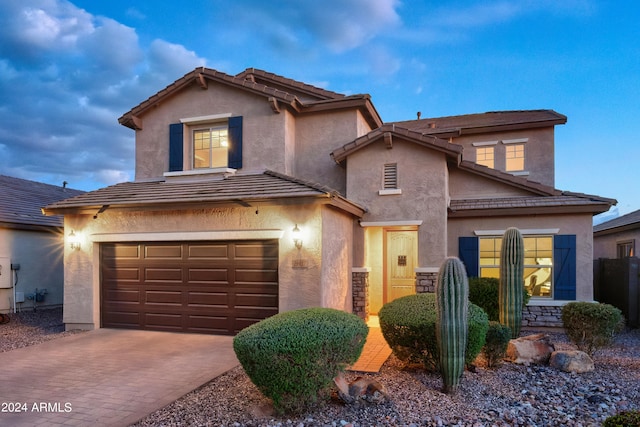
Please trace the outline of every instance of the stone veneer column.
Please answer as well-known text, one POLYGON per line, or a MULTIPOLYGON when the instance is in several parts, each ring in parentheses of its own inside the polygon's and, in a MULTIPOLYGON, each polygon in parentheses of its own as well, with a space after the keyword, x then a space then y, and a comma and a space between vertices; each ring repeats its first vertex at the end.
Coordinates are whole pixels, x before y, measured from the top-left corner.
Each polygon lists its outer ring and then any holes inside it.
POLYGON ((416 268, 415 272, 416 274, 416 293, 435 293, 436 284, 439 268, 416 268))
POLYGON ((368 321, 369 315, 369 276, 370 268, 352 268, 352 289, 353 309, 353 313, 357 315, 365 321, 368 321))

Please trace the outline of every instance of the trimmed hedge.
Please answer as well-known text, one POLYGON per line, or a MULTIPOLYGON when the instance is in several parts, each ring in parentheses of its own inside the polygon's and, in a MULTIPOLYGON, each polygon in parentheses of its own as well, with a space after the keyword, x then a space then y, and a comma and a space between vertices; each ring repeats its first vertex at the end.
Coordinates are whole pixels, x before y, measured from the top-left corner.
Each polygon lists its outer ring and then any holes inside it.
POLYGON ((233 344, 234 350, 243 368, 251 380, 265 396, 272 399, 274 407, 278 413, 295 413, 304 410, 316 402, 318 398, 327 398, 335 376, 358 359, 362 351, 368 332, 368 328, 364 321, 355 315, 330 308, 308 308, 278 314, 246 328, 239 332, 234 338, 233 344))
POLYGON ((562 310, 562 319, 566 333, 569 338, 578 348, 591 356, 599 349, 608 346, 613 342, 614 336, 624 328, 624 318, 621 311, 617 308, 609 304, 585 302, 572 302, 565 305, 562 310))
POLYGON ((496 321, 490 321, 487 333, 485 346, 482 348, 482 352, 487 362, 487 366, 490 368, 497 367, 505 356, 509 341, 511 340, 511 330, 508 326, 503 325, 496 321))
MULTIPOLYGON (((381 309, 379 313, 380 326, 384 337, 396 357, 405 362, 422 364, 427 371, 439 372, 438 349, 436 338, 436 299, 435 294, 423 293, 403 297, 386 304, 381 309)), ((470 302, 468 316, 468 335, 465 353, 465 365, 470 365, 480 352, 484 345, 489 322, 486 313, 479 307, 470 302)))
MULTIPOLYGON (((479 306, 486 312, 490 321, 499 321, 499 279, 495 278, 486 278, 474 277, 469 279, 469 300, 470 302, 479 306)), ((523 292, 523 307, 527 305, 531 297, 526 288, 523 292)))
POLYGON ((636 427, 640 426, 640 411, 634 410, 636 411, 627 411, 619 413, 613 416, 608 417, 603 423, 603 427, 636 427))

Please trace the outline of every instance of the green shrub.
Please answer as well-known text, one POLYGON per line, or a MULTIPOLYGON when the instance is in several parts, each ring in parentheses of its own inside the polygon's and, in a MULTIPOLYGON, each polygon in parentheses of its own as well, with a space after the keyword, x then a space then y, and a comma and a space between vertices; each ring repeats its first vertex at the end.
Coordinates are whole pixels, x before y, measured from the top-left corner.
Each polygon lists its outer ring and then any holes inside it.
MULTIPOLYGON (((386 304, 381 309, 379 313, 380 326, 384 337, 396 357, 407 363, 421 363, 427 371, 439 371, 438 346, 436 339, 436 294, 426 293, 402 297, 386 304)), ((489 322, 486 313, 477 305, 470 303, 468 315, 468 334, 465 355, 465 365, 470 365, 480 352, 484 344, 489 322)))
POLYGON ((628 411, 622 412, 613 416, 608 417, 603 423, 603 427, 636 427, 640 426, 640 411, 634 410, 636 411, 628 411))
POLYGON ((509 327, 505 325, 503 325, 496 321, 490 321, 487 333, 485 346, 482 348, 482 352, 487 362, 487 367, 492 368, 498 366, 505 355, 511 336, 511 331, 509 327))
MULTIPOLYGON (((499 321, 499 279, 495 278, 483 278, 476 277, 472 278, 469 278, 469 300, 483 309, 487 314, 490 321, 499 321)), ((527 305, 530 299, 530 295, 525 288, 523 295, 523 306, 527 305)))
POLYGON ((369 329, 362 319, 353 314, 327 308, 310 308, 280 313, 244 329, 235 336, 233 343, 234 350, 243 368, 251 380, 265 396, 272 399, 274 407, 279 413, 294 413, 304 410, 321 398, 328 398, 334 376, 358 359, 362 351, 369 329))
POLYGON ((611 344, 615 335, 623 329, 624 325, 624 319, 620 310, 608 304, 584 302, 571 302, 564 306, 562 310, 562 319, 566 333, 569 338, 578 348, 591 356, 599 349, 607 346, 611 344))

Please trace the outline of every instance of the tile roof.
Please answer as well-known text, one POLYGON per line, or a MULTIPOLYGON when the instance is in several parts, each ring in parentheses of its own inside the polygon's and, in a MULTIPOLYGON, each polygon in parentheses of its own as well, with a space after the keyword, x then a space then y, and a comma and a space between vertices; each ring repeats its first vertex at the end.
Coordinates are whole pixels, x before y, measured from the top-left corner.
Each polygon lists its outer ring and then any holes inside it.
POLYGON ((414 131, 432 135, 458 136, 464 134, 480 133, 501 130, 513 130, 523 128, 546 127, 566 123, 567 117, 552 110, 516 110, 514 111, 500 111, 454 116, 443 117, 394 122, 397 126, 405 127, 414 131))
POLYGON ((243 79, 251 79, 254 81, 271 87, 281 85, 287 88, 291 88, 302 93, 318 98, 325 99, 338 99, 343 97, 346 95, 324 89, 302 82, 298 81, 255 68, 248 68, 234 76, 243 79))
POLYGON ((450 201, 449 212, 449 217, 486 216, 498 216, 510 214, 512 210, 532 209, 534 214, 585 212, 594 214, 606 211, 617 201, 596 196, 566 192, 560 194, 547 196, 531 196, 484 199, 459 199, 450 201))
POLYGON ((43 206, 84 193, 82 191, 6 176, 0 174, 0 226, 13 228, 50 227, 63 227, 63 220, 62 216, 44 216, 41 210, 43 206))
POLYGON ((597 225, 593 227, 594 233, 621 228, 627 229, 632 228, 640 228, 640 210, 637 210, 627 214, 610 220, 597 225))
POLYGON ((209 207, 220 205, 250 206, 258 203, 273 204, 292 203, 309 200, 324 200, 356 215, 361 216, 364 212, 363 208, 339 195, 335 190, 313 183, 301 180, 271 171, 258 174, 234 175, 216 179, 194 179, 186 182, 181 179, 170 179, 163 181, 121 183, 50 204, 43 209, 47 215, 70 213, 96 213, 102 209, 190 209, 198 207, 209 207))

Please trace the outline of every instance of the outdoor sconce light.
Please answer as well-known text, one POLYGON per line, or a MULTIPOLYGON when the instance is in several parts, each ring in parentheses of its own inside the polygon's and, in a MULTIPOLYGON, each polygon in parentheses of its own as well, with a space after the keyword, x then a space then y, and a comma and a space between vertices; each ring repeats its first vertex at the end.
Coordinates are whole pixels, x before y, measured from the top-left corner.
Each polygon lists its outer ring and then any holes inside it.
POLYGON ((302 246, 302 233, 301 231, 296 224, 292 231, 292 236, 295 247, 299 250, 302 246))
POLYGON ((81 246, 80 237, 76 235, 74 231, 72 230, 68 236, 68 240, 70 244, 70 248, 73 250, 80 250, 81 246))

